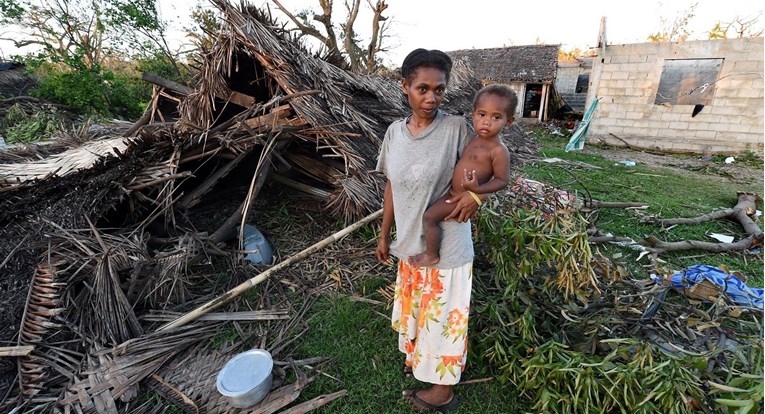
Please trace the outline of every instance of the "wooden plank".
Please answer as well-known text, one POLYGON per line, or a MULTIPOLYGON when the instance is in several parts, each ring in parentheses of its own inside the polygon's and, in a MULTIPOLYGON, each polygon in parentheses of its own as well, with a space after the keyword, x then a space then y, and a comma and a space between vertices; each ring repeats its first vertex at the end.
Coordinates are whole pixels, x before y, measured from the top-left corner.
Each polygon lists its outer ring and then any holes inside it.
POLYGON ((175 92, 183 95, 187 95, 193 92, 193 89, 189 87, 170 80, 164 79, 157 75, 145 71, 142 75, 142 80, 146 81, 171 90, 175 92))
POLYGON ((227 100, 230 102, 245 108, 249 108, 253 107, 256 103, 256 99, 253 97, 236 91, 232 91, 227 100))
POLYGON ((188 193, 177 203, 177 207, 183 209, 189 209, 199 203, 204 195, 221 179, 227 175, 232 170, 251 152, 249 150, 241 153, 234 159, 208 176, 203 183, 188 193))
POLYGON ((0 357, 23 356, 30 354, 34 350, 34 346, 28 345, 30 346, 18 346, 0 347, 0 357))
POLYGON ((316 197, 320 199, 326 200, 330 198, 331 192, 322 189, 316 188, 300 182, 291 179, 275 173, 271 177, 276 181, 295 189, 316 197))
POLYGON ((281 119, 287 118, 291 109, 289 105, 285 104, 275 108, 271 110, 271 112, 267 114, 245 120, 244 123, 252 129, 256 129, 262 126, 276 125, 276 120, 281 119))
POLYGON ((312 158, 306 155, 298 153, 287 153, 286 156, 290 161, 308 175, 318 180, 331 185, 337 182, 343 175, 341 172, 332 166, 325 163, 320 160, 312 158))

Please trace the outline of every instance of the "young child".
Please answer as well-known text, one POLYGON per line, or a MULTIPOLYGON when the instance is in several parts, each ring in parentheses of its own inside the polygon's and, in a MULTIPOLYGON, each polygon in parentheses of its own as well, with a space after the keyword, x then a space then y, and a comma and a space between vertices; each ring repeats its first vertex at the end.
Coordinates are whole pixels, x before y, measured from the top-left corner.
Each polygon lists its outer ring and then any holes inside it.
POLYGON ((475 136, 469 141, 455 167, 450 190, 430 206, 423 215, 424 235, 426 247, 425 251, 409 258, 409 264, 416 266, 432 266, 440 261, 439 253, 441 234, 439 223, 453 211, 455 205, 445 202, 464 191, 469 191, 480 205, 480 198, 474 194, 492 193, 507 187, 509 180, 509 152, 498 136, 503 128, 512 124, 518 101, 516 94, 509 87, 498 84, 491 84, 478 91, 474 99, 472 120, 475 136))

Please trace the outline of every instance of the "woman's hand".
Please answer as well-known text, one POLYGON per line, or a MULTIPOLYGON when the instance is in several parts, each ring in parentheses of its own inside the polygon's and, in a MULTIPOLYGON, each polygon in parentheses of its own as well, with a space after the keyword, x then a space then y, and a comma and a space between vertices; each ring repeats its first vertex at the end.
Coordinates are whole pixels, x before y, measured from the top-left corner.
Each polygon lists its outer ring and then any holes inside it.
POLYGON ((387 264, 389 263, 389 242, 381 237, 377 245, 375 254, 377 259, 380 263, 387 264))
MULTIPOLYGON (((454 219, 460 223, 464 223, 474 216, 478 209, 478 204, 474 198, 466 191, 455 197, 446 200, 446 202, 450 204, 454 203, 455 205, 454 209, 451 214, 444 218, 444 221, 454 219)), ((479 195, 480 197, 484 195, 479 195)))

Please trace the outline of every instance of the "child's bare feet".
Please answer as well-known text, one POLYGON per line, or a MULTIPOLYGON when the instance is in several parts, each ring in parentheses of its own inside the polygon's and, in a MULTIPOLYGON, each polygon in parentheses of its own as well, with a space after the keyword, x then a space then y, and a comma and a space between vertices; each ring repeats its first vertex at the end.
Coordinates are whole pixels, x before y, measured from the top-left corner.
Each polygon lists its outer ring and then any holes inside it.
POLYGON ((421 253, 416 255, 409 258, 408 263, 413 266, 420 267, 425 267, 433 265, 439 263, 440 257, 436 255, 431 255, 426 252, 421 253))

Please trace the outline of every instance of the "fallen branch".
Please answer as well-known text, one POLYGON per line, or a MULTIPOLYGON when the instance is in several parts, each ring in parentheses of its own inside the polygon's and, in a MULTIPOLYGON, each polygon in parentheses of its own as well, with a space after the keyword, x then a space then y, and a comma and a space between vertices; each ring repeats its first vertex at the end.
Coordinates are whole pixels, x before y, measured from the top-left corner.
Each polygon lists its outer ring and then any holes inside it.
POLYGON ((649 236, 640 242, 641 245, 649 247, 649 251, 653 254, 659 254, 670 251, 686 250, 695 249, 718 253, 720 252, 743 251, 748 249, 755 245, 755 237, 751 236, 732 243, 720 243, 691 240, 686 240, 675 242, 665 242, 653 236, 649 236))
POLYGON ((337 241, 368 223, 376 219, 382 215, 382 208, 361 220, 320 241, 263 272, 237 286, 220 296, 187 313, 173 321, 160 327, 158 331, 165 330, 182 326, 204 314, 213 310, 227 303, 252 287, 262 282, 275 273, 321 249, 332 243, 337 241))
POLYGON ((142 80, 162 87, 168 89, 181 95, 186 96, 194 92, 194 89, 176 82, 169 80, 163 78, 155 74, 148 72, 144 72, 142 75, 142 80))
POLYGON ((750 216, 756 212, 756 202, 758 197, 756 194, 747 192, 737 192, 738 202, 733 208, 717 211, 693 218, 685 218, 663 219, 658 222, 664 225, 681 224, 695 224, 716 219, 727 218, 737 221, 748 235, 752 235, 761 242, 763 238, 763 232, 750 216))
POLYGON ((663 225, 686 224, 699 224, 703 222, 715 220, 732 216, 735 212, 735 209, 729 208, 709 213, 693 218, 681 218, 661 219, 657 221, 663 225))
POLYGON ((750 215, 755 213, 758 195, 747 192, 737 192, 738 202, 732 209, 725 209, 693 218, 675 218, 657 220, 663 225, 686 224, 697 224, 715 219, 728 218, 739 223, 748 236, 736 242, 730 243, 719 243, 690 240, 686 240, 675 242, 665 242, 653 236, 646 237, 640 244, 648 247, 651 254, 655 256, 664 252, 682 250, 695 249, 713 252, 743 251, 755 246, 762 245, 763 241, 763 232, 755 222, 751 219, 750 215))
MULTIPOLYGON (((251 321, 274 320, 280 320, 289 318, 287 311, 279 311, 263 310, 261 311, 250 311, 219 313, 209 313, 198 318, 198 320, 211 321, 251 321)), ((164 322, 171 321, 182 315, 181 313, 168 311, 157 311, 144 315, 139 319, 149 322, 164 322)))

